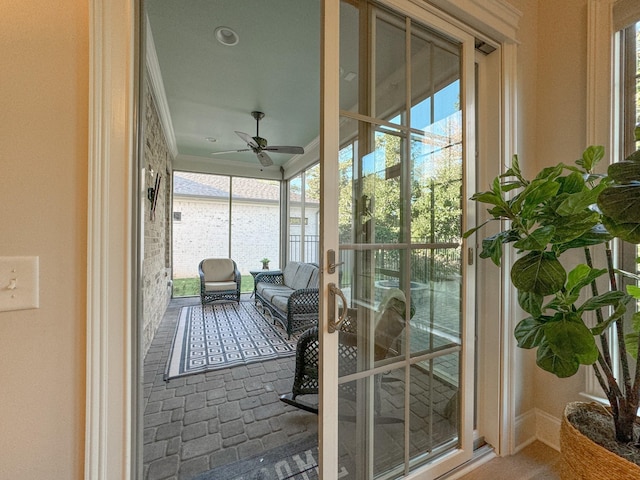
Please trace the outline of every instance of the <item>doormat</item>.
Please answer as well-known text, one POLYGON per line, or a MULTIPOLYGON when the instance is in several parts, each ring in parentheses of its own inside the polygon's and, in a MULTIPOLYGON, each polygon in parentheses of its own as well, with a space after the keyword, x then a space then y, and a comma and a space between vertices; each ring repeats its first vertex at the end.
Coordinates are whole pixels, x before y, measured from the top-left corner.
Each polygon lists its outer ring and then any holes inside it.
POLYGON ((185 307, 181 309, 172 346, 164 376, 165 381, 178 377, 294 355, 298 336, 292 335, 288 341, 286 332, 273 324, 271 319, 266 319, 250 301, 238 303, 222 303, 205 305, 203 314, 202 305, 185 307))
MULTIPOLYGON (((279 446, 248 459, 238 461, 231 464, 221 466, 196 476, 193 480, 311 480, 319 480, 317 439, 314 435, 299 441, 289 443, 279 446)), ((349 473, 346 467, 342 465, 339 468, 338 478, 346 478, 349 473)))

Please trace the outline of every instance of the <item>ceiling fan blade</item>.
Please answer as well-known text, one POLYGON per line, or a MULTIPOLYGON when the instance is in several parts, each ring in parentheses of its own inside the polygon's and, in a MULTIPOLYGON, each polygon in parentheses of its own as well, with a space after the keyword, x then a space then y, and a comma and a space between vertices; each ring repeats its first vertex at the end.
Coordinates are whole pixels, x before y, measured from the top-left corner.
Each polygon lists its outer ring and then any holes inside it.
POLYGON ((250 149, 240 149, 238 150, 232 150, 216 152, 212 152, 211 155, 217 155, 234 153, 241 152, 246 152, 253 151, 250 149))
POLYGON ((301 147, 297 146, 266 146, 263 150, 277 153, 292 154, 303 154, 305 150, 301 147))
POLYGON ((234 132, 250 147, 253 148, 258 148, 259 146, 251 136, 246 133, 237 131, 234 132))
POLYGON ((262 166, 267 167, 273 165, 273 162, 271 158, 263 151, 260 152, 256 154, 262 166))

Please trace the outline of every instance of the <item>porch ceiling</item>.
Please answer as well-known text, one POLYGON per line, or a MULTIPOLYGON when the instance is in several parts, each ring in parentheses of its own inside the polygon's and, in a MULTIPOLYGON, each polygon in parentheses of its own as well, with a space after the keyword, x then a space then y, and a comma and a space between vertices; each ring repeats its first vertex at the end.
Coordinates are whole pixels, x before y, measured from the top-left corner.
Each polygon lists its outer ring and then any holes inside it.
MULTIPOLYGON (((270 145, 297 145, 306 147, 318 137, 319 128, 320 2, 315 0, 296 1, 286 0, 193 0, 189 1, 163 0, 146 0, 145 4, 166 97, 166 101, 179 157, 198 157, 205 161, 258 167, 258 162, 253 152, 211 156, 212 152, 246 148, 245 143, 234 133, 235 129, 255 136, 256 123, 249 113, 255 109, 267 114, 260 124, 260 136, 268 139, 270 145), (224 46, 215 39, 215 29, 221 26, 229 27, 239 35, 239 43, 234 46, 224 46)), ((289 155, 270 153, 275 165, 269 168, 277 170, 293 157, 289 155)))

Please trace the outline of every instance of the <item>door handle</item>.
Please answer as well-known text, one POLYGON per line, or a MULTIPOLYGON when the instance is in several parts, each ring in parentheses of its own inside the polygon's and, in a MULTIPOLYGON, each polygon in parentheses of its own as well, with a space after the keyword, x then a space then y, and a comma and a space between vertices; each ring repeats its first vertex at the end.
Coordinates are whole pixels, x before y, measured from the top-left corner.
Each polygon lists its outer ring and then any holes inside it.
POLYGON ((327 267, 327 273, 331 274, 335 273, 336 267, 345 263, 343 262, 336 263, 336 252, 332 249, 331 249, 327 251, 328 264, 327 267))
POLYGON ((333 283, 329 283, 328 286, 329 290, 328 321, 328 333, 334 333, 338 329, 345 319, 347 315, 347 301, 342 291, 333 283), (342 302, 343 308, 341 313, 337 322, 335 320, 335 315, 336 307, 335 302, 336 296, 339 296, 342 302))

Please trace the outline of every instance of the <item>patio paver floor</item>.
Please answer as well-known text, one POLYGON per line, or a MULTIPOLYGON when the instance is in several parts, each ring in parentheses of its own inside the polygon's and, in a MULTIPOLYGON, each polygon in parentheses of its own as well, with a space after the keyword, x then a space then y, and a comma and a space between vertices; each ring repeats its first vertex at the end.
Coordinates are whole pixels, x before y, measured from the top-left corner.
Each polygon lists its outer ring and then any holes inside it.
POLYGON ((246 365, 178 378, 165 382, 163 375, 173 338, 180 307, 199 304, 199 297, 172 299, 144 360, 144 421, 143 478, 147 480, 176 480, 189 479, 212 468, 255 455, 283 444, 317 434, 317 416, 285 404, 279 400, 279 395, 290 392, 295 365, 295 356, 246 365))

